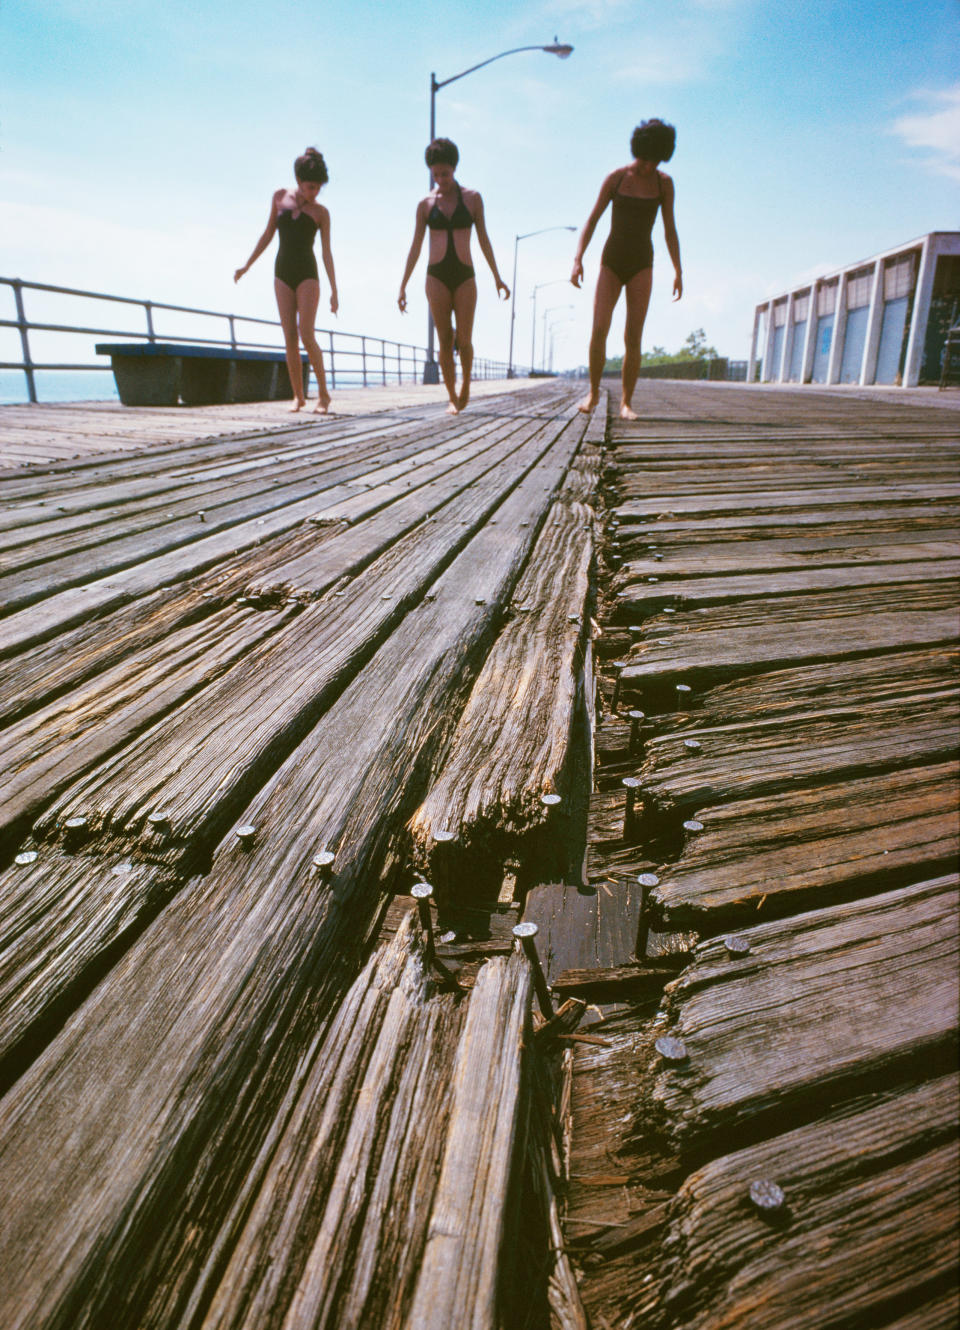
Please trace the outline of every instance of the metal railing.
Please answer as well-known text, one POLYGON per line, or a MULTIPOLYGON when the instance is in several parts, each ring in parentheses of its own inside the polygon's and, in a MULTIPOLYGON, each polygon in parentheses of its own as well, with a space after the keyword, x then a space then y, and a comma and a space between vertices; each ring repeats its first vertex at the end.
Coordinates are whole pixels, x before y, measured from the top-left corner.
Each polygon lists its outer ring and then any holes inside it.
MULTIPOLYGON (((21 361, 0 361, 0 371, 23 371, 27 396, 31 404, 38 401, 36 374, 43 371, 73 371, 110 372, 111 364, 92 361, 69 363, 35 360, 31 352, 30 333, 63 334, 88 337, 125 337, 149 342, 170 342, 248 350, 283 350, 282 338, 269 342, 238 338, 238 324, 281 329, 279 321, 58 286, 0 276, 0 286, 12 287, 16 319, 0 319, 0 328, 18 329, 22 355, 21 361), (145 311, 144 331, 37 321, 28 318, 24 300, 26 290, 137 307, 145 311), (157 311, 225 320, 230 334, 224 338, 157 334, 153 317, 157 311)), ((421 382, 427 352, 424 348, 366 334, 349 333, 330 329, 317 330, 330 388, 353 386, 366 386, 421 382)), ((473 364, 473 379, 507 378, 507 363, 477 357, 473 364)))

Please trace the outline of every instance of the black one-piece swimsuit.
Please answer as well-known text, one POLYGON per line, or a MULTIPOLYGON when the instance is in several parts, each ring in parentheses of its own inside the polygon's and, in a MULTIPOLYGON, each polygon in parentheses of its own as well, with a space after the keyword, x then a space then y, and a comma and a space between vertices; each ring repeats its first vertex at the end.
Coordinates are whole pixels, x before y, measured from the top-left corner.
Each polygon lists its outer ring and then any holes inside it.
POLYGON ((662 179, 658 171, 658 193, 655 197, 641 198, 617 192, 613 195, 611 231, 602 251, 601 263, 610 269, 624 285, 641 271, 653 265, 652 229, 660 206, 662 194, 662 179))
POLYGON ((427 226, 432 230, 447 231, 447 245, 442 261, 428 265, 427 274, 436 278, 446 285, 451 294, 465 281, 475 276, 474 267, 462 262, 456 252, 453 233, 455 229, 470 229, 475 222, 464 202, 461 187, 457 183, 458 201, 453 213, 448 217, 436 202, 427 217, 427 226))
POLYGON ((318 226, 306 212, 300 211, 295 217, 292 209, 283 209, 278 213, 277 224, 279 247, 275 263, 275 275, 294 291, 303 280, 318 279, 318 269, 313 247, 318 226))

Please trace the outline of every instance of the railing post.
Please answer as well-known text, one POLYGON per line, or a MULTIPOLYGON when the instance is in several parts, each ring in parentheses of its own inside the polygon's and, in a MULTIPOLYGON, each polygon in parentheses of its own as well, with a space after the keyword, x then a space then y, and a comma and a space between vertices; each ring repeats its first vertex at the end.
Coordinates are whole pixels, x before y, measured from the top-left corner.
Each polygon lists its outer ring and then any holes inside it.
POLYGON ((361 349, 362 359, 362 374, 363 386, 367 388, 367 367, 366 336, 362 336, 361 341, 362 345, 361 349))
POLYGON ((386 367, 386 343, 385 339, 381 339, 381 365, 382 385, 386 386, 387 382, 386 367))
POLYGON ((230 332, 230 339, 231 349, 236 350, 237 348, 237 344, 235 328, 235 319, 233 314, 227 316, 228 317, 230 332))
POLYGON ((334 336, 332 331, 328 331, 330 370, 331 390, 336 389, 335 353, 334 346, 334 336))
POLYGON ((37 396, 32 358, 30 352, 27 321, 25 316, 22 292, 22 283, 20 279, 14 279, 13 285, 18 324, 20 335, 29 402, 35 405, 38 400, 37 396))
POLYGON ((152 302, 145 300, 144 305, 146 314, 146 318, 148 337, 148 342, 153 342, 156 340, 152 314, 152 302))
POLYGON ((400 344, 397 344, 397 362, 398 384, 402 384, 402 361, 401 357, 402 349, 400 344))

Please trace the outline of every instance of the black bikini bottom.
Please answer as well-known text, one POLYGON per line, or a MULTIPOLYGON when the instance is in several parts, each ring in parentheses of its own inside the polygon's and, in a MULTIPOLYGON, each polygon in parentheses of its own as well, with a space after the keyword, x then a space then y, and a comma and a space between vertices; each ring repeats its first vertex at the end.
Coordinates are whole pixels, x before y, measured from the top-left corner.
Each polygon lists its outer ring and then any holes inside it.
POLYGON ((277 255, 274 275, 294 291, 302 281, 313 279, 318 281, 318 270, 315 255, 311 252, 307 254, 277 255))
POLYGON ((474 268, 468 264, 464 264, 456 254, 452 244, 452 236, 448 235, 448 243, 446 253, 440 262, 428 265, 427 274, 438 279, 447 287, 451 294, 465 281, 475 276, 474 268))
POLYGON ((653 245, 648 240, 645 244, 629 243, 610 236, 605 243, 600 262, 612 271, 621 283, 626 284, 641 271, 653 267, 653 245))

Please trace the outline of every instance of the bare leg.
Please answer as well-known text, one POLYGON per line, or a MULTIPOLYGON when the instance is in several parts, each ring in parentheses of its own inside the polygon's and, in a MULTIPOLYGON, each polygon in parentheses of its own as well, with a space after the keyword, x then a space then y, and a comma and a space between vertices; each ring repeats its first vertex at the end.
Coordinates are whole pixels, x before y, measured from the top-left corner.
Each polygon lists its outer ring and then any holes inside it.
POLYGON ((454 337, 452 321, 453 303, 451 293, 445 284, 435 277, 428 276, 426 280, 426 292, 438 339, 438 359, 442 376, 450 401, 448 414, 459 414, 459 407, 455 384, 454 337))
POLYGON ((318 404, 314 411, 325 414, 329 406, 330 396, 327 390, 322 356, 315 334, 315 322, 320 290, 318 280, 308 279, 299 284, 296 291, 299 333, 300 339, 307 353, 317 381, 318 391, 318 404))
POLYGON ((613 312, 623 286, 612 271, 601 264, 595 295, 593 326, 589 350, 590 393, 579 405, 578 410, 584 413, 591 413, 598 404, 600 384, 606 360, 606 343, 613 312))
POLYGON ((476 279, 470 278, 458 286, 453 294, 453 302, 455 314, 457 341, 462 377, 461 390, 456 402, 461 411, 467 406, 469 399, 473 356, 472 331, 477 299, 476 279))
POLYGON ((625 329, 625 351, 622 369, 622 394, 619 414, 622 419, 637 419, 631 405, 640 367, 642 337, 652 286, 653 268, 647 268, 636 274, 625 286, 627 309, 625 329))
POLYGON ((286 360, 293 396, 292 412, 298 412, 305 403, 302 378, 297 325, 297 299, 295 291, 279 279, 275 277, 275 292, 279 314, 284 336, 286 360))

